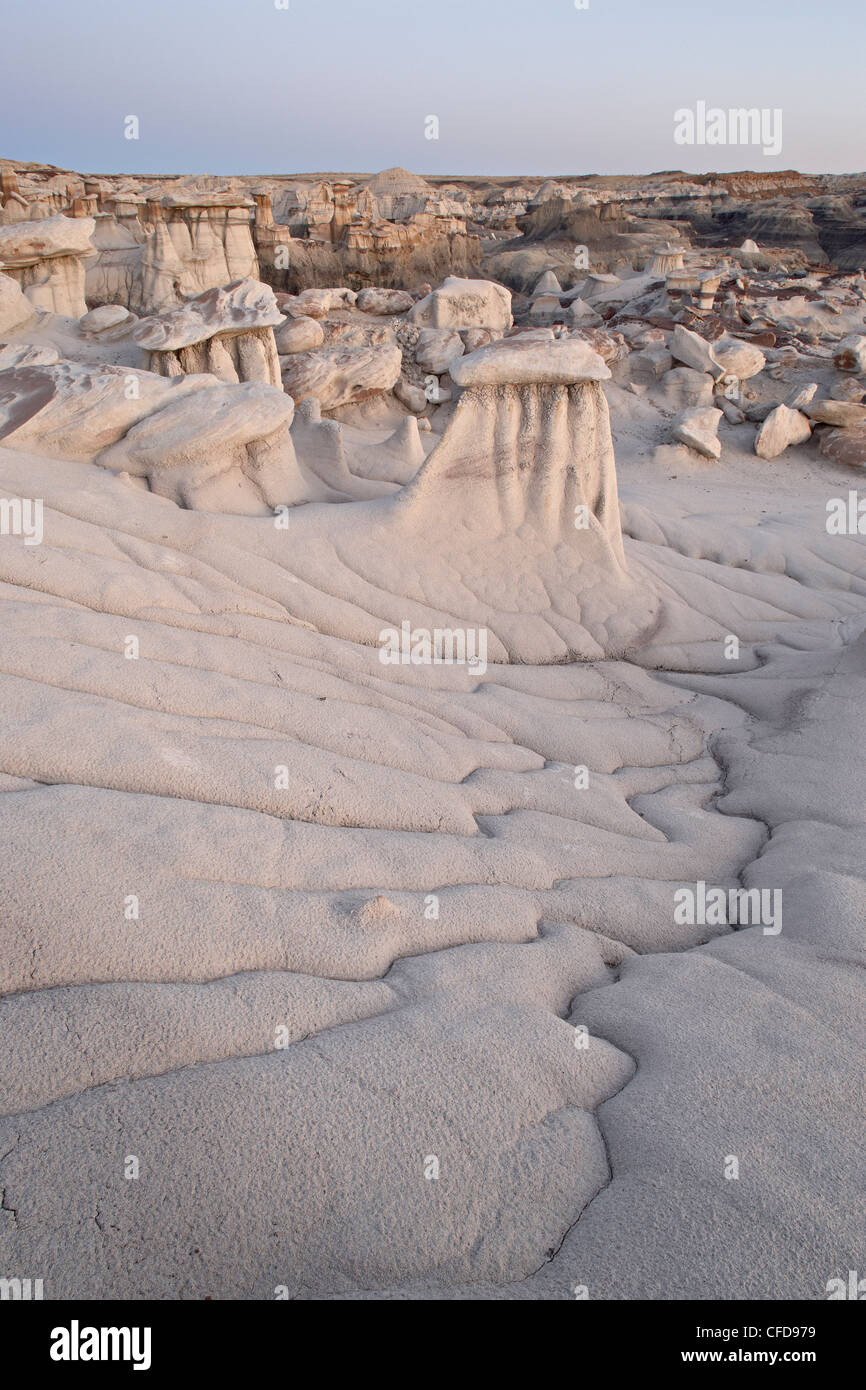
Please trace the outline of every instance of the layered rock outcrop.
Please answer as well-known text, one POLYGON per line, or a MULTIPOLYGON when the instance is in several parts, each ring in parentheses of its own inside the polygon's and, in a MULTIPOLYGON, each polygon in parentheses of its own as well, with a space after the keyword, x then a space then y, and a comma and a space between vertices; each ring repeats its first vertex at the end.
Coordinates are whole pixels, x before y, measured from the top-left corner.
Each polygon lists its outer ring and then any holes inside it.
POLYGON ((37 452, 50 457, 88 462, 141 479, 150 490, 183 506, 218 511, 252 514, 326 495, 324 489, 300 471, 291 441, 292 399, 263 383, 224 384, 211 375, 186 375, 170 378, 108 365, 94 369, 66 360, 36 363, 25 359, 0 374, 0 442, 4 448, 37 452))
POLYGON ((243 279, 223 287, 210 289, 161 315, 144 319, 133 330, 134 339, 150 353, 150 370, 164 376, 208 372, 226 382, 254 381, 280 386, 280 367, 273 329, 286 323, 269 286, 252 279, 243 279))
POLYGON ((252 199, 232 193, 199 194, 178 192, 146 202, 144 217, 148 232, 141 263, 141 304, 145 313, 159 312, 203 291, 238 280, 259 278, 258 263, 251 228, 252 199))
POLYGON ((91 239, 96 224, 90 217, 72 218, 60 215, 36 221, 16 222, 0 227, 0 271, 15 280, 34 307, 78 319, 88 310, 85 300, 85 259, 93 250, 91 239))

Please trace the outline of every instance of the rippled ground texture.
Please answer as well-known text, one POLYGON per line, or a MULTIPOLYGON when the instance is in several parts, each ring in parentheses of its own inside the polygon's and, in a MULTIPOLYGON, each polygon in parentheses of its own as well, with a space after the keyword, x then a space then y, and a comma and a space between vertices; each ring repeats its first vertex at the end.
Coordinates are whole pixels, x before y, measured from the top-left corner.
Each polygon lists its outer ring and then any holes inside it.
POLYGON ((355 611, 380 618, 364 587, 293 562, 293 526, 185 512, 90 467, 0 451, 2 493, 45 497, 45 543, 0 537, 0 840, 3 846, 2 1067, 0 1074, 0 1274, 44 1279, 46 1297, 273 1298, 278 1288, 292 1297, 811 1298, 863 1259, 864 854, 866 577, 862 539, 826 536, 822 499, 768 498, 765 518, 693 506, 684 490, 623 489, 628 572, 661 600, 659 620, 632 660, 563 665, 383 666, 374 647, 347 639, 355 611), (782 931, 677 922, 674 893, 697 882, 782 892, 782 931), (725 659, 724 634, 740 636, 741 657, 725 659))

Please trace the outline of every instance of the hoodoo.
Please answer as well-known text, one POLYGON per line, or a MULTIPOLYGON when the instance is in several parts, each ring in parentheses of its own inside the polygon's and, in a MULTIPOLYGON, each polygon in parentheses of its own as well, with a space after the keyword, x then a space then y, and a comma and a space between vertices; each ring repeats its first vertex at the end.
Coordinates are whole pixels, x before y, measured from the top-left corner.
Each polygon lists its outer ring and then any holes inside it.
POLYGON ((331 584, 343 565, 356 576, 345 583, 358 604, 375 621, 348 625, 345 607, 317 619, 339 634, 368 642, 384 620, 405 619, 422 626, 460 624, 490 629, 490 660, 543 663, 623 654, 654 621, 658 601, 650 590, 635 583, 626 569, 621 538, 614 457, 607 404, 600 385, 611 373, 599 355, 578 337, 552 338, 502 338, 452 362, 451 374, 463 393, 445 433, 412 481, 395 496, 353 507, 320 509, 297 516, 293 568, 313 585, 331 584))
POLYGON ((623 5, 440 5, 432 25, 371 23, 369 4, 208 5, 134 6, 6 6, 0 107, 30 160, 0 157, 0 1301, 111 1302, 94 1327, 54 1328, 54 1360, 150 1363, 140 1332, 170 1300, 184 1300, 187 1335, 170 1348, 200 1376, 224 1348, 194 1328, 196 1304, 230 1302, 241 1355, 251 1347, 242 1308, 282 1301, 591 1301, 590 1337, 620 1353, 627 1301, 667 1300, 682 1310, 655 1337, 657 1357, 826 1361, 841 1349, 838 1316, 829 1343, 762 1307, 862 1298, 866 799, 866 174, 798 173, 792 162, 855 169, 859 46, 831 23, 785 14, 785 114, 746 103, 780 99, 765 59, 782 42, 770 6, 753 6, 739 63, 718 40, 718 5, 689 7, 688 52, 701 51, 701 77, 670 58, 678 6, 629 32, 623 5), (752 1337, 716 1353, 690 1349, 749 1322, 752 1337), (564 88, 540 52, 579 75, 564 88), (42 162, 74 155, 87 174, 42 162))

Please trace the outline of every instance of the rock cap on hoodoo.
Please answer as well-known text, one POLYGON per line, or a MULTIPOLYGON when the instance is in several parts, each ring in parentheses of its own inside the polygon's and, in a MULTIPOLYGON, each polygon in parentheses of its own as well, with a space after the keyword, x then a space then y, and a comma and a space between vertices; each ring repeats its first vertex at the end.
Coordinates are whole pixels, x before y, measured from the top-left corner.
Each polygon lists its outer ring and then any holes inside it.
POLYGON ((9 224, 0 228, 0 267, 25 267, 44 259, 72 255, 78 256, 93 252, 91 240, 96 224, 94 217, 72 218, 59 214, 43 219, 9 224))
POLYGON ((563 338, 524 343, 518 338, 498 340, 452 362, 449 369, 452 378, 459 386, 545 384, 572 385, 608 379, 612 374, 600 356, 583 339, 563 338))
POLYGON ((152 351, 173 351, 202 342, 218 334, 236 334, 284 324, 285 320, 277 305, 273 290, 262 282, 247 277, 223 287, 213 288, 160 315, 143 319, 133 331, 133 338, 143 347, 152 351))

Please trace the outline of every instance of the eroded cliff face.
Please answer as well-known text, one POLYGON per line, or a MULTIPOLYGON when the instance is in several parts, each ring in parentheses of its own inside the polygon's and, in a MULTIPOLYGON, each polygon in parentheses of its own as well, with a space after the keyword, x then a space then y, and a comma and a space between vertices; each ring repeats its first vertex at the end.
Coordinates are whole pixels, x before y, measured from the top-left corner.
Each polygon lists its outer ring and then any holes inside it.
POLYGON ((477 274, 483 255, 469 190, 455 198, 401 169, 371 178, 271 179, 81 178, 40 167, 1 164, 0 225, 62 214, 94 218, 93 251, 87 262, 87 305, 121 303, 140 315, 162 312, 201 292, 243 278, 263 279, 274 288, 294 294, 307 287, 342 283, 359 290, 372 285, 397 288, 442 280, 450 273, 477 274))
POLYGON ((482 256, 480 238, 469 225, 470 203, 453 197, 405 170, 394 168, 358 184, 337 179, 287 188, 273 181, 256 189, 255 234, 263 278, 280 290, 296 293, 306 287, 343 283, 358 291, 374 284, 399 289, 426 281, 437 282, 450 273, 468 274, 480 270, 482 256))
POLYGON ((834 263, 841 271, 866 265, 866 176, 806 176, 791 170, 760 174, 747 171, 733 174, 682 175, 677 173, 640 178, 574 180, 542 187, 515 222, 524 243, 571 240, 591 247, 595 262, 643 247, 642 237, 649 231, 669 236, 670 232, 703 246, 729 247, 749 238, 767 246, 798 248, 815 264, 834 263))
POLYGON ((142 255, 142 307, 148 312, 158 312, 208 290, 238 280, 258 278, 258 265, 250 227, 252 200, 233 193, 219 194, 185 193, 180 192, 148 200, 145 209, 147 236, 142 255))
POLYGON ((689 175, 676 172, 646 176, 586 176, 551 179, 471 177, 426 179, 399 168, 372 176, 342 173, 259 178, 83 176, 49 167, 0 161, 0 226, 58 216, 94 219, 93 248, 85 263, 87 305, 122 304, 139 314, 163 311, 209 289, 243 278, 261 279, 284 294, 341 283, 357 291, 372 286, 413 290, 452 275, 494 278, 527 295, 543 271, 553 267, 567 289, 586 268, 574 265, 575 246, 584 247, 592 270, 607 272, 626 261, 638 269, 661 242, 725 249, 751 238, 762 247, 797 251, 808 264, 851 270, 866 265, 866 176, 806 176, 796 172, 689 175))
MULTIPOLYGON (((342 283, 358 290, 373 284, 404 289, 441 281, 449 274, 469 276, 481 273, 485 256, 502 241, 519 235, 518 222, 541 181, 518 184, 489 180, 428 181, 397 168, 371 178, 336 175, 323 179, 231 179, 214 188, 214 180, 81 179, 40 170, 10 171, 0 220, 19 217, 23 209, 39 217, 61 210, 95 217, 94 253, 88 264, 88 304, 122 302, 137 313, 159 312, 189 296, 240 277, 261 278, 279 290, 295 293, 307 287, 342 283)), ((605 221, 616 221, 616 208, 601 210, 605 221)), ((552 205, 544 213, 551 228, 556 224, 552 205)), ((549 186, 569 194, 561 184, 549 186)))

